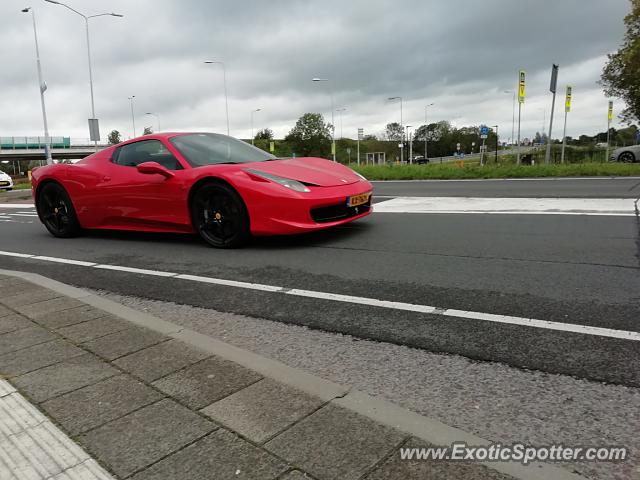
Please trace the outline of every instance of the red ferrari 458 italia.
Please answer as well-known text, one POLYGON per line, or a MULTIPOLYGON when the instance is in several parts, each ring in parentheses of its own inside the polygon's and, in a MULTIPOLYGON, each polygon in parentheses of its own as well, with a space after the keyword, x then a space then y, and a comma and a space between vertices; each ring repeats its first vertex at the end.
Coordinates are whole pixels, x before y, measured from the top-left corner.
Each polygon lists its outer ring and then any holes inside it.
POLYGON ((138 138, 113 146, 89 156, 75 164, 56 164, 34 169, 32 177, 32 190, 39 218, 52 235, 59 237, 70 237, 78 234, 84 229, 113 229, 158 232, 199 233, 204 240, 216 247, 236 247, 253 235, 274 235, 307 232, 342 224, 371 214, 372 186, 365 178, 343 165, 319 158, 279 159, 242 141, 224 135, 209 133, 162 133, 138 138))

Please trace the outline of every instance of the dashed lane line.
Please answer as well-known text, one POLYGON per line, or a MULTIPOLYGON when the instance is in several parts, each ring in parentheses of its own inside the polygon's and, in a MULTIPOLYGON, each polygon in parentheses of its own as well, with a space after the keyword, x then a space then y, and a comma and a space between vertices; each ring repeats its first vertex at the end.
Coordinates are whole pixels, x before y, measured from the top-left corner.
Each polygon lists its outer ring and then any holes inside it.
POLYGON ((582 325, 548 321, 537 319, 454 309, 386 300, 327 292, 315 291, 224 279, 129 267, 116 265, 100 264, 86 261, 6 251, 0 251, 0 256, 14 257, 66 264, 89 268, 95 268, 169 278, 260 291, 339 302, 421 313, 425 314, 491 322, 552 330, 635 341, 640 341, 640 332, 629 331, 582 325))

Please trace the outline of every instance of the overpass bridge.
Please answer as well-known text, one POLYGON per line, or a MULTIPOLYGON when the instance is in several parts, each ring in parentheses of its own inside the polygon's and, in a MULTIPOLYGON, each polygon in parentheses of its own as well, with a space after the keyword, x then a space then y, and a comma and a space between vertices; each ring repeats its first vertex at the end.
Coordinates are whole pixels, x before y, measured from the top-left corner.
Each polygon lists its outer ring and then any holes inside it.
MULTIPOLYGON (((40 161, 45 159, 45 141, 44 137, 36 136, 0 136, 0 162, 40 161)), ((49 138, 49 145, 53 160, 76 160, 81 159, 95 152, 95 145, 87 139, 73 139, 70 137, 54 137, 49 138)), ((98 149, 107 148, 108 144, 98 144, 98 149)))
MULTIPOLYGON (((32 161, 45 160, 45 152, 44 148, 31 148, 29 149, 0 149, 0 161, 32 161)), ((94 145, 82 146, 79 145, 66 148, 50 148, 53 160, 76 160, 81 159, 95 152, 96 151, 94 145)), ((109 145, 98 145, 99 150, 106 148, 109 145)))

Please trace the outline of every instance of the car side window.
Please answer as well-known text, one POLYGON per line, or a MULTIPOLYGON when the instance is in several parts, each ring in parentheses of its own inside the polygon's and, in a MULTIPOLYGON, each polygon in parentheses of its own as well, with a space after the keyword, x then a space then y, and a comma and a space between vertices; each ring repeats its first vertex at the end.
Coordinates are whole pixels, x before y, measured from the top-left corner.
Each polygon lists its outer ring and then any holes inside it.
POLYGON ((135 167, 140 164, 146 162, 156 162, 170 170, 180 170, 183 168, 176 158, 167 148, 163 143, 157 140, 145 140, 125 145, 117 149, 112 159, 113 163, 124 166, 135 167))

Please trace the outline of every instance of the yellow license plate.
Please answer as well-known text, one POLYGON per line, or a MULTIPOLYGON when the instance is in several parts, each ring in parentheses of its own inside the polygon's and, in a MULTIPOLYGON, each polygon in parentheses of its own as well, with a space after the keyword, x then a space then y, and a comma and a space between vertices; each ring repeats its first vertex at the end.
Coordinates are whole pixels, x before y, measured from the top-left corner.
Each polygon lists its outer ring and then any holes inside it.
POLYGON ((368 202, 371 195, 371 192, 363 194, 357 195, 352 196, 348 198, 347 205, 348 207, 352 207, 364 204, 368 202))

